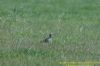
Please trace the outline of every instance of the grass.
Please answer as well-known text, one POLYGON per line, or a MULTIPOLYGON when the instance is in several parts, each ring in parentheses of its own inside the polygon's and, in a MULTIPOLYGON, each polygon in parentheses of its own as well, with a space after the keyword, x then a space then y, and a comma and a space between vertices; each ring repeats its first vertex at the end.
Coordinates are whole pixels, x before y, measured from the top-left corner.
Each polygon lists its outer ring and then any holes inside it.
POLYGON ((60 66, 62 65, 58 63, 60 62, 81 61, 100 61, 100 51, 99 53, 100 47, 100 12, 100 1, 98 0, 0 0, 0 66, 60 66), (53 43, 51 44, 44 44, 39 42, 47 35, 51 32, 55 34, 53 37, 53 43))

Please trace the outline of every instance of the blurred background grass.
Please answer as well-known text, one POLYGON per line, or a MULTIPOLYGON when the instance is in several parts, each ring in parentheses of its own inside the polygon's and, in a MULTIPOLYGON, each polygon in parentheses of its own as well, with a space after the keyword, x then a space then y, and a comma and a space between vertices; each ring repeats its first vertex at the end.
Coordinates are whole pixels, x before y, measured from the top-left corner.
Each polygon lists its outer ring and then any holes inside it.
POLYGON ((60 62, 66 61, 100 61, 100 15, 100 1, 98 0, 0 0, 0 66, 62 66, 58 63, 60 62), (50 33, 52 33, 51 32, 55 34, 53 37, 53 43, 51 44, 45 44, 39 42, 50 33))

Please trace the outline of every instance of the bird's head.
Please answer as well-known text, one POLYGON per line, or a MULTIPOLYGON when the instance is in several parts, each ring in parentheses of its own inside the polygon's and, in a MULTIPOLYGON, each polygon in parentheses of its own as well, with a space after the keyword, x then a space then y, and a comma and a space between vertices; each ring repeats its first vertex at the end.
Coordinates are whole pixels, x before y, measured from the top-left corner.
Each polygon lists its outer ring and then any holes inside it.
POLYGON ((54 33, 50 33, 49 36, 51 38, 53 34, 54 33))

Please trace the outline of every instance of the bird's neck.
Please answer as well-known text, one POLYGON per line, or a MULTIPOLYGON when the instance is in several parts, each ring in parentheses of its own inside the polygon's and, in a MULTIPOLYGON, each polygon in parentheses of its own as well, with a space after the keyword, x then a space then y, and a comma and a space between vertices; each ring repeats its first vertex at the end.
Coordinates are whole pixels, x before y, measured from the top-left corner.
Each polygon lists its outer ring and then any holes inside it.
POLYGON ((49 35, 49 39, 50 38, 53 36, 49 35))

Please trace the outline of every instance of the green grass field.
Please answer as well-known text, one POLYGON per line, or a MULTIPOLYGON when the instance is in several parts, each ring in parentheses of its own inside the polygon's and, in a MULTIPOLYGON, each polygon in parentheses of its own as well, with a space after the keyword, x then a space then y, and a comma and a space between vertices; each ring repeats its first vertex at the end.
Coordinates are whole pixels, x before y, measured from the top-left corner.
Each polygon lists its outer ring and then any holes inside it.
POLYGON ((98 0, 0 0, 0 66, 63 66, 58 62, 70 62, 77 61, 75 62, 82 61, 80 62, 87 61, 100 61, 100 1, 98 0), (51 44, 40 43, 41 40, 49 34, 50 33, 54 33, 53 39, 53 43, 51 44))

